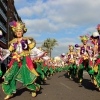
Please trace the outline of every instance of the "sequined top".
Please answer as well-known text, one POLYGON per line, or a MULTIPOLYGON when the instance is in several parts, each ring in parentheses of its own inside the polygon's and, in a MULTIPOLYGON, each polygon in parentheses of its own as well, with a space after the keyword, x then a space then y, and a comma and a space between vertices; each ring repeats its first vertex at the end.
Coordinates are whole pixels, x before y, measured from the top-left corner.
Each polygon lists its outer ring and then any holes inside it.
POLYGON ((19 63, 21 59, 21 57, 30 55, 30 51, 34 46, 35 48, 36 42, 31 38, 29 38, 23 37, 21 41, 19 43, 17 40, 17 38, 16 38, 11 41, 10 41, 9 45, 10 43, 9 51, 12 52, 12 58, 18 61, 19 63))

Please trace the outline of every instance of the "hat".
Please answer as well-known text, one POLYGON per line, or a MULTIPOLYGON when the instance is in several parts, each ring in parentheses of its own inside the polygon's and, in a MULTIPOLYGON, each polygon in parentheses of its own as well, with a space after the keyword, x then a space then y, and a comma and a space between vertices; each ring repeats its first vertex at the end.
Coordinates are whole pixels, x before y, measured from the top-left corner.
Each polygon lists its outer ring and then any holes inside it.
POLYGON ((69 45, 69 49, 72 48, 74 49, 74 46, 73 45, 69 45))
POLYGON ((65 56, 65 53, 60 54, 64 56, 65 56))
POLYGON ((61 57, 65 57, 65 53, 63 53, 59 56, 61 57))
POLYGON ((27 30, 25 26, 25 23, 24 23, 20 21, 13 21, 8 24, 11 26, 13 32, 16 32, 16 30, 20 29, 24 31, 24 34, 27 30))
POLYGON ((90 38, 86 35, 82 36, 80 36, 81 41, 88 41, 90 38))
POLYGON ((80 49, 80 46, 77 44, 75 44, 75 49, 80 49))
POLYGON ((80 46, 77 44, 75 44, 75 47, 78 48, 80 46))
POLYGON ((100 24, 98 24, 96 29, 98 29, 96 30, 100 29, 100 24))
POLYGON ((99 35, 99 33, 97 32, 93 32, 92 35, 94 37, 98 37, 99 35))

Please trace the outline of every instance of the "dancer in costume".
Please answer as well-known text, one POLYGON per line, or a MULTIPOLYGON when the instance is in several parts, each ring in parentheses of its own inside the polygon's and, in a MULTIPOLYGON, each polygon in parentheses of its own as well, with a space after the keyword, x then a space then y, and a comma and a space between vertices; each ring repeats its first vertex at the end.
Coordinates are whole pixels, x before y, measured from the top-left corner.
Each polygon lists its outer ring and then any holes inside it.
POLYGON ((92 66, 91 68, 89 61, 90 63, 90 59, 89 50, 91 50, 91 45, 88 44, 88 42, 90 38, 89 37, 85 35, 86 36, 80 36, 80 37, 82 44, 80 46, 80 53, 81 57, 79 65, 79 69, 78 74, 79 82, 81 83, 83 79, 83 70, 86 70, 89 74, 90 76, 94 74, 93 73, 92 66))
POLYGON ((31 54, 30 55, 33 62, 33 66, 34 64, 36 68, 37 73, 38 71, 39 76, 37 80, 37 82, 41 84, 41 83, 45 83, 46 77, 43 71, 43 67, 44 69, 43 65, 43 61, 42 57, 45 55, 45 51, 44 53, 41 48, 35 48, 37 47, 33 48, 31 51, 31 54))
POLYGON ((67 54, 63 53, 60 55, 61 61, 62 59, 63 71, 66 71, 68 66, 66 64, 65 66, 67 59, 66 55, 67 54))
POLYGON ((23 37, 24 34, 27 30, 24 23, 22 22, 17 21, 16 23, 16 21, 12 21, 11 23, 10 21, 10 25, 16 37, 17 38, 15 38, 11 41, 9 42, 10 48, 9 46, 9 51, 10 51, 12 55, 12 59, 10 63, 9 64, 9 69, 8 69, 3 77, 4 78, 4 82, 2 84, 2 88, 4 92, 7 96, 3 99, 7 100, 12 97, 15 92, 16 94, 16 80, 21 82, 23 85, 24 86, 28 89, 32 91, 32 97, 35 97, 36 95, 36 91, 39 91, 40 85, 39 85, 35 82, 38 76, 39 76, 35 69, 34 68, 34 67, 30 58, 30 50, 35 47, 36 43, 34 39, 32 38, 27 37, 23 37))
POLYGON ((94 86, 95 85, 97 85, 97 79, 96 79, 98 75, 98 63, 97 65, 98 57, 98 45, 99 33, 97 32, 93 32, 93 33, 90 39, 92 44, 93 44, 93 52, 94 50, 92 59, 94 72, 93 79, 94 86))
POLYGON ((97 53, 97 58, 95 63, 94 68, 96 75, 94 75, 94 83, 97 87, 99 90, 100 92, 100 24, 98 24, 97 28, 98 34, 96 38, 95 37, 96 44, 95 49, 94 53, 95 51, 95 56, 97 53))
MULTIPOLYGON (((3 62, 10 54, 9 50, 5 49, 4 49, 0 47, 0 61, 3 62)), ((0 31, 0 38, 4 37, 3 36, 3 34, 1 30, 0 31)), ((0 69, 0 77, 4 74, 0 69)), ((1 70, 1 66, 0 68, 1 70)))
MULTIPOLYGON (((4 49, 0 47, 0 61, 2 62, 10 55, 10 51, 6 49, 4 49)), ((5 73, 0 70, 0 77, 5 73)))
POLYGON ((45 53, 44 57, 41 58, 44 60, 43 65, 44 69, 43 70, 46 77, 46 79, 49 75, 49 71, 48 64, 48 60, 50 60, 50 57, 47 56, 47 53, 45 53))
POLYGON ((76 55, 75 59, 76 57, 75 63, 77 67, 76 77, 78 78, 79 65, 80 59, 81 59, 80 50, 80 46, 77 44, 75 44, 75 49, 76 55))
POLYGON ((69 46, 69 51, 66 56, 67 56, 68 60, 68 74, 70 79, 74 77, 75 75, 76 77, 76 73, 77 71, 76 72, 77 69, 77 68, 75 64, 75 60, 76 54, 74 50, 74 46, 70 45, 69 46))

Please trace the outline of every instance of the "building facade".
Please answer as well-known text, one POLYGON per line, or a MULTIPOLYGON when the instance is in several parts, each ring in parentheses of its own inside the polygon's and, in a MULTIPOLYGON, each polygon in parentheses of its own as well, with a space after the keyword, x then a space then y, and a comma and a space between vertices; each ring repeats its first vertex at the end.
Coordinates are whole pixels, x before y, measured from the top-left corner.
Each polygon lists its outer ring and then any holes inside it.
MULTIPOLYGON (((9 22, 13 21, 13 20, 17 21, 17 20, 21 21, 21 19, 18 14, 14 4, 14 0, 0 0, 0 31, 1 29, 3 33, 3 37, 1 38, 0 39, 0 47, 5 48, 3 49, 8 49, 9 45, 8 47, 8 42, 13 39, 14 36, 12 31, 11 30, 10 25, 9 27, 9 22)), ((8 61, 8 59, 6 60, 5 61, 0 63, 0 65, 3 65, 3 68, 4 68, 4 65, 7 65, 8 61)), ((4 70, 6 69, 4 69, 2 69, 4 70)))
POLYGON ((14 4, 14 0, 0 0, 0 30, 2 30, 3 34, 4 37, 1 39, 0 40, 0 46, 4 48, 8 48, 8 42, 13 39, 13 35, 14 37, 12 30, 11 32, 11 28, 9 26, 9 22, 11 22, 13 20, 17 21, 18 20, 22 21, 21 20, 21 19, 17 12, 17 11, 14 4))

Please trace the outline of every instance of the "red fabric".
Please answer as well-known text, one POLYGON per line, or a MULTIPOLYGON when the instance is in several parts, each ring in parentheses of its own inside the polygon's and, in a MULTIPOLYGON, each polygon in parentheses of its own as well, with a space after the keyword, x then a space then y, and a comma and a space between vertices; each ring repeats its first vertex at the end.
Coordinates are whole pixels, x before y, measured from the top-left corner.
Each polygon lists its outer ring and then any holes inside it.
POLYGON ((13 58, 8 65, 8 66, 10 69, 15 61, 13 58))
POLYGON ((44 68, 46 65, 44 62, 43 64, 44 68))
POLYGON ((54 66, 51 67, 54 69, 54 66))
POLYGON ((49 69, 51 66, 48 66, 49 69))
POLYGON ((31 59, 27 56, 26 57, 26 62, 29 69, 32 70, 34 67, 31 59))
MULTIPOLYGON (((10 69, 15 61, 15 59, 12 59, 8 65, 8 66, 10 69)), ((19 62, 18 65, 20 68, 22 66, 22 62, 19 62)))
POLYGON ((79 64, 80 65, 83 61, 83 59, 80 59, 79 64))
POLYGON ((100 64, 100 58, 96 61, 96 65, 100 64))
POLYGON ((22 62, 19 62, 18 65, 20 68, 22 66, 22 62))
MULTIPOLYGON (((31 59, 27 56, 26 57, 26 62, 29 69, 32 70, 34 67, 31 59)), ((15 61, 15 59, 12 59, 8 65, 10 69, 15 61)), ((20 68, 22 66, 22 62, 19 62, 18 65, 20 68)))
POLYGON ((93 66, 93 62, 90 60, 89 62, 90 66, 93 66))

